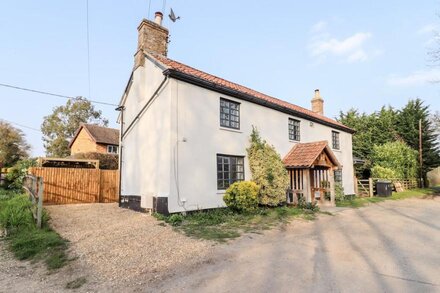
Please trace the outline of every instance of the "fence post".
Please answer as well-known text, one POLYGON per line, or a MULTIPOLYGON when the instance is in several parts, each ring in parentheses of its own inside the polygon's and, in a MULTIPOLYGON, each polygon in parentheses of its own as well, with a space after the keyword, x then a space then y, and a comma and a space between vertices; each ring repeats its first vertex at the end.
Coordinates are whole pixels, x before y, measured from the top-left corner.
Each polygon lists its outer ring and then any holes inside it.
POLYGON ((356 176, 354 176, 354 190, 356 195, 359 195, 358 184, 358 180, 356 176))
POLYGON ((373 197, 373 179, 371 178, 369 178, 369 196, 372 197, 373 197))
POLYGON ((37 177, 38 183, 38 195, 37 214, 37 227, 40 228, 42 227, 42 219, 43 201, 43 188, 44 190, 43 182, 43 178, 41 177, 37 177))

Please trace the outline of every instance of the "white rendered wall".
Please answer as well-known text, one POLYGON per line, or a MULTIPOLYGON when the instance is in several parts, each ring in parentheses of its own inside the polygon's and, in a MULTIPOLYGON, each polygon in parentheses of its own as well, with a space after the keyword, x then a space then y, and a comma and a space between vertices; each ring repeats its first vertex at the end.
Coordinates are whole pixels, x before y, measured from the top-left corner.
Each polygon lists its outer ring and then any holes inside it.
MULTIPOLYGON (((172 107, 172 114, 171 146, 175 151, 172 159, 171 192, 168 202, 170 212, 211 208, 224 206, 223 199, 224 191, 217 189, 216 154, 223 154, 241 156, 245 156, 245 180, 251 180, 251 175, 248 164, 246 149, 249 144, 249 136, 252 130, 252 125, 257 127, 262 137, 275 147, 283 158, 296 143, 288 140, 288 118, 293 118, 300 121, 301 143, 308 142, 327 140, 331 148, 333 128, 316 123, 311 123, 304 119, 291 116, 269 108, 227 96, 180 81, 174 80, 171 87, 172 107), (240 102, 240 130, 236 131, 220 127, 219 108, 220 97, 240 102)), ((348 133, 337 130, 340 134, 340 150, 333 150, 343 169, 343 182, 345 194, 354 194, 353 178, 352 135, 348 133)))
MULTIPOLYGON (((170 113, 171 103, 171 94, 168 80, 150 105, 125 136, 122 142, 121 187, 121 194, 141 196, 141 207, 146 208, 152 208, 152 196, 168 196, 170 191, 170 155, 171 151, 170 130, 171 117, 170 113)), ((144 67, 138 67, 133 74, 133 83, 125 100, 124 123, 124 132, 142 108, 149 100, 164 79, 161 69, 147 60, 144 67)))

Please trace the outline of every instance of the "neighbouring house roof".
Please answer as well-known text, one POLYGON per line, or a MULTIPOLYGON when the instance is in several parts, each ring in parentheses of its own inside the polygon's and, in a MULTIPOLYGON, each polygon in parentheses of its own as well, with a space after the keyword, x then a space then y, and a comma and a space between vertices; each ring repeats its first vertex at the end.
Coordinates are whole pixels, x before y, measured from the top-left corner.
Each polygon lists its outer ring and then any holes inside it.
POLYGON ((330 126, 349 133, 354 133, 354 130, 333 119, 324 116, 307 109, 270 96, 210 74, 204 72, 189 66, 173 60, 159 54, 145 53, 145 56, 163 68, 165 74, 178 79, 195 84, 202 87, 208 88, 215 91, 233 96, 269 107, 289 114, 298 116, 319 123, 330 126))
POLYGON ((328 145, 327 141, 317 141, 319 142, 303 143, 297 143, 284 158, 283 162, 287 168, 310 168, 315 162, 319 155, 324 151, 335 166, 341 166, 332 151, 328 145))
POLYGON ((114 145, 119 145, 119 130, 111 128, 100 126, 92 124, 82 124, 76 132, 73 138, 69 144, 70 149, 82 129, 84 128, 90 136, 95 142, 99 144, 114 145))

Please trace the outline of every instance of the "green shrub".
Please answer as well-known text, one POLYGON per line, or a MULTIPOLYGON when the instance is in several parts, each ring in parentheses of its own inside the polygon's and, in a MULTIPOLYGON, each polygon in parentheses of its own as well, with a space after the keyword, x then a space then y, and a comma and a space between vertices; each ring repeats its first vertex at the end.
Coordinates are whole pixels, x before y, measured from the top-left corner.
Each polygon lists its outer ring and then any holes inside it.
POLYGON ((372 169, 373 177, 386 179, 395 178, 400 178, 409 179, 417 177, 418 164, 417 157, 419 153, 403 142, 397 141, 389 142, 382 145, 374 145, 373 147, 372 158, 375 166, 372 169))
POLYGON ((0 212, 0 225, 5 229, 11 232, 13 232, 20 229, 34 227, 34 221, 32 213, 30 209, 32 205, 27 196, 24 195, 20 195, 2 203, 2 206, 0 212))
POLYGON ((393 170, 389 168, 383 167, 379 165, 375 165, 371 170, 372 174, 372 177, 376 178, 387 179, 393 179, 401 177, 393 170))
POLYGON ((36 166, 36 160, 34 159, 28 159, 19 161, 11 168, 10 168, 9 174, 8 172, 6 176, 7 185, 6 183, 7 188, 14 190, 21 191, 22 189, 23 181, 25 176, 27 175, 28 169, 30 167, 36 166))
POLYGON ((259 188, 257 184, 253 182, 249 181, 234 182, 227 190, 223 198, 224 201, 227 206, 234 210, 246 212, 254 211, 258 206, 258 200, 259 188))
POLYGON ((345 195, 343 186, 340 182, 336 182, 335 185, 335 200, 337 201, 341 201, 345 200, 345 195))
POLYGON ((304 210, 315 211, 319 211, 319 206, 317 205, 317 201, 311 202, 307 202, 303 195, 298 199, 298 208, 300 208, 304 210))
POLYGON ((250 146, 247 150, 249 160, 249 164, 252 175, 252 180, 260 187, 259 198, 259 203, 263 205, 274 206, 278 206, 286 201, 286 190, 289 186, 289 176, 280 156, 277 152, 274 147, 270 145, 260 137, 259 133, 254 127, 250 137, 250 146))
POLYGON ((181 224, 182 223, 184 218, 183 215, 179 214, 173 214, 166 218, 166 222, 172 225, 173 226, 177 226, 181 224))

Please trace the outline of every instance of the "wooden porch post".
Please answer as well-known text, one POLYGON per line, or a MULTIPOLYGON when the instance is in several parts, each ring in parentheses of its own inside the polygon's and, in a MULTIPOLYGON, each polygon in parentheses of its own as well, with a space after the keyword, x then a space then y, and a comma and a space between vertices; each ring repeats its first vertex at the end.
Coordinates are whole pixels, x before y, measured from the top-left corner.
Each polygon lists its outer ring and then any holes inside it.
POLYGON ((331 168, 328 170, 329 174, 330 190, 330 197, 331 205, 334 206, 335 206, 335 183, 334 172, 333 168, 331 168))
POLYGON ((306 200, 306 202, 311 202, 311 190, 310 173, 310 169, 304 169, 303 174, 303 182, 304 186, 303 187, 304 196, 306 200))

